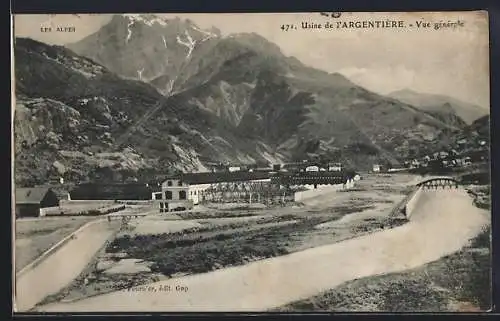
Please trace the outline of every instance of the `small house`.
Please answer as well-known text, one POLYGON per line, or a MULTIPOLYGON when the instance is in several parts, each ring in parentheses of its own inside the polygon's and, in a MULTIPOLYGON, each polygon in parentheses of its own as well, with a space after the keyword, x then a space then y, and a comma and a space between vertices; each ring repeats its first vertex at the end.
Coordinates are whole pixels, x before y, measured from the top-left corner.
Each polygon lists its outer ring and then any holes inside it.
POLYGON ((17 188, 15 192, 15 201, 16 207, 15 209, 16 217, 37 217, 44 216, 43 208, 54 207, 59 206, 59 200, 56 194, 50 188, 40 187, 36 187, 32 188, 17 188))
POLYGON ((342 171, 342 164, 338 163, 329 163, 328 166, 328 171, 336 171, 338 172, 342 171))
POLYGON ((439 153, 439 157, 440 159, 444 159, 448 157, 449 155, 449 153, 445 151, 440 151, 439 153))

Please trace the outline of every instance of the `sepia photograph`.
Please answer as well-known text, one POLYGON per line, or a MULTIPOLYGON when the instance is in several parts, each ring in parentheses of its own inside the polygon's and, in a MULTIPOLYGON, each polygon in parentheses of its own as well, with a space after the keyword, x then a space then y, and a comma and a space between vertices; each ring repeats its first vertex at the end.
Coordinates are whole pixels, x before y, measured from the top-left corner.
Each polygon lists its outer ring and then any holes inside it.
POLYGON ((441 12, 382 12, 79 14, 11 14, 12 56, 12 242, 13 308, 15 312, 268 312, 291 313, 316 312, 483 312, 491 310, 491 244, 489 24, 487 11, 441 12))

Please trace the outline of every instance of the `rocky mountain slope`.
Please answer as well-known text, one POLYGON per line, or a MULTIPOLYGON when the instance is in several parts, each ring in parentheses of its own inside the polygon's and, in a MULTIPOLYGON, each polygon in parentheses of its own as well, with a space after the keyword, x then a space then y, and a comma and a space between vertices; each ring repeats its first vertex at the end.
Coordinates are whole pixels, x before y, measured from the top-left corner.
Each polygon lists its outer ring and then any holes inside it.
POLYGON ((479 118, 472 123, 468 128, 469 131, 473 133, 477 133, 479 137, 489 140, 490 136, 490 115, 486 115, 480 118, 479 118))
POLYGON ((142 80, 151 84, 168 96, 168 100, 177 105, 194 107, 211 112, 235 128, 240 134, 265 143, 287 158, 300 158, 325 154, 358 165, 361 160, 384 158, 395 162, 409 154, 421 144, 425 144, 447 135, 449 131, 459 130, 462 124, 456 119, 449 119, 415 108, 408 104, 372 93, 354 84, 340 74, 332 74, 305 66, 295 58, 284 56, 278 46, 255 34, 234 34, 223 38, 216 30, 202 30, 192 22, 177 19, 157 21, 155 16, 125 16, 114 16, 108 25, 79 42, 67 46, 77 52, 96 60, 122 76, 131 77, 147 62, 148 66, 142 73, 142 80), (183 44, 183 37, 191 39, 192 48, 183 44), (159 51, 164 38, 167 44, 159 51), (174 79, 174 85, 166 86, 174 79))
POLYGON ((16 122, 17 165, 24 178, 41 180, 63 174, 70 179, 79 180, 104 173, 111 179, 122 179, 127 176, 138 176, 139 170, 151 173, 165 172, 174 167, 183 170, 203 170, 208 162, 250 163, 264 160, 273 162, 311 158, 328 158, 359 169, 370 168, 372 163, 383 161, 396 164, 427 147, 450 143, 449 139, 463 127, 457 120, 439 116, 395 99, 378 95, 356 85, 340 74, 329 73, 308 67, 293 57, 285 57, 277 46, 257 34, 238 34, 222 37, 217 30, 202 30, 191 22, 178 19, 167 20, 148 15, 117 15, 100 30, 67 48, 47 45, 28 39, 17 39, 15 46, 17 99, 16 122))
POLYGON ((267 145, 262 143, 256 146, 256 142, 243 137, 232 127, 228 126, 212 113, 196 107, 176 105, 174 101, 169 101, 153 87, 141 81, 123 79, 102 66, 63 47, 51 46, 29 39, 17 38, 15 44, 16 97, 15 118, 16 176, 21 182, 33 181, 42 182, 51 177, 64 177, 71 180, 91 179, 94 173, 108 171, 110 179, 122 176, 135 176, 139 170, 151 169, 165 172, 173 168, 181 170, 204 170, 203 160, 250 162, 269 158, 267 145))
POLYGON ((448 96, 442 95, 420 93, 407 89, 400 90, 390 93, 389 96, 405 103, 410 104, 424 111, 427 111, 435 116, 444 120, 448 119, 448 122, 454 123, 458 126, 464 127, 464 125, 469 125, 474 121, 483 116, 487 115, 489 111, 483 107, 461 101, 457 99, 448 96))

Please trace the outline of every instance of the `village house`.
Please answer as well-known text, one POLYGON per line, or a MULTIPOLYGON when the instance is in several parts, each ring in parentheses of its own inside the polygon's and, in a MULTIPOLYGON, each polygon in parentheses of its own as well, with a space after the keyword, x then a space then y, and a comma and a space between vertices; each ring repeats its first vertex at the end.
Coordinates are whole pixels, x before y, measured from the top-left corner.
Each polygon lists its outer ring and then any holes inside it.
POLYGON ((15 205, 16 203, 15 211, 16 217, 36 217, 45 216, 44 208, 46 208, 59 206, 59 200, 56 194, 50 188, 42 187, 36 187, 32 188, 17 188, 15 192, 15 205))
POLYGON ((445 151, 440 151, 439 153, 439 157, 440 159, 444 159, 448 157, 449 155, 449 153, 445 151))
POLYGON ((329 163, 328 166, 328 171, 335 171, 339 172, 342 171, 342 164, 340 163, 329 163))
POLYGON ((317 166, 310 166, 306 167, 305 171, 308 172, 317 172, 319 171, 319 167, 317 166))
POLYGON ((414 159, 411 161, 410 168, 419 168, 421 164, 419 160, 415 159, 414 159))

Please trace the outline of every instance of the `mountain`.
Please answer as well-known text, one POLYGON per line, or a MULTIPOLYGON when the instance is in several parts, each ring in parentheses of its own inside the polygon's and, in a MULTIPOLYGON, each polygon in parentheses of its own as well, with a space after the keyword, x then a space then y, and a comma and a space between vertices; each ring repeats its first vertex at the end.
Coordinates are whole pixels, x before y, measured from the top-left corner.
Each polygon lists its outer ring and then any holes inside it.
POLYGON ((329 73, 306 66, 296 59, 283 55, 279 47, 257 34, 235 34, 222 38, 217 30, 202 30, 190 21, 177 19, 166 20, 150 15, 117 15, 97 32, 77 42, 64 47, 48 45, 28 39, 16 39, 15 49, 16 89, 16 164, 25 180, 41 180, 60 175, 72 180, 90 179, 102 175, 114 180, 143 173, 164 173, 174 168, 185 171, 206 170, 205 166, 212 162, 249 163, 264 161, 277 162, 310 158, 330 159, 361 170, 370 168, 373 162, 389 162, 396 165, 424 150, 449 143, 451 137, 462 130, 456 123, 395 99, 376 94, 356 85, 340 74, 329 73))
MULTIPOLYGON (((438 117, 443 118, 449 117, 453 121, 457 121, 456 116, 458 116, 465 124, 469 125, 474 121, 483 116, 487 115, 489 111, 483 107, 461 101, 451 97, 443 95, 420 93, 407 89, 391 92, 388 96, 419 108, 424 111, 429 112, 438 117)), ((460 121, 456 124, 459 125, 460 121)))
POLYGON ((415 108, 410 105, 368 91, 356 85, 340 74, 332 74, 306 66, 296 59, 283 55, 279 47, 256 34, 233 34, 223 38, 217 31, 203 30, 190 21, 177 19, 164 20, 155 16, 133 15, 116 16, 105 26, 95 33, 67 47, 104 65, 123 77, 134 77, 144 67, 141 80, 154 86, 174 104, 209 111, 237 130, 240 134, 265 143, 277 152, 289 158, 299 158, 327 154, 350 161, 359 157, 353 164, 366 159, 366 154, 374 159, 382 157, 395 162, 421 143, 425 144, 448 131, 459 130, 462 124, 415 108), (188 48, 184 43, 187 38, 193 46, 188 48))
POLYGON ((98 63, 106 66, 110 71, 125 77, 150 82, 163 93, 168 94, 182 87, 185 76, 185 66, 189 61, 192 65, 194 60, 192 56, 195 49, 199 53, 209 50, 220 36, 220 31, 214 28, 210 30, 202 30, 189 20, 173 19, 167 20, 154 15, 134 14, 126 14, 122 15, 114 15, 110 22, 94 33, 75 43, 67 44, 66 47, 79 54, 90 58, 98 63))
POLYGON ((488 142, 490 141, 490 115, 486 115, 474 121, 471 125, 466 128, 464 132, 468 134, 470 135, 468 136, 475 136, 479 138, 488 142))
POLYGON ((140 169, 167 172, 174 168, 181 170, 204 170, 203 161, 223 162, 250 162, 279 159, 279 155, 274 155, 266 144, 257 142, 239 135, 234 127, 227 125, 212 113, 197 107, 175 105, 150 85, 141 81, 124 79, 106 68, 63 47, 51 46, 27 38, 16 38, 15 44, 16 107, 15 112, 16 178, 22 183, 44 182, 49 178, 62 176, 70 180, 92 179, 99 171, 135 176, 140 169))

